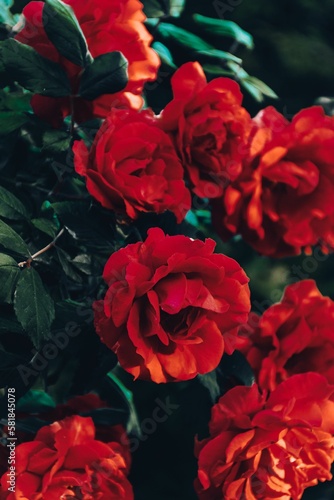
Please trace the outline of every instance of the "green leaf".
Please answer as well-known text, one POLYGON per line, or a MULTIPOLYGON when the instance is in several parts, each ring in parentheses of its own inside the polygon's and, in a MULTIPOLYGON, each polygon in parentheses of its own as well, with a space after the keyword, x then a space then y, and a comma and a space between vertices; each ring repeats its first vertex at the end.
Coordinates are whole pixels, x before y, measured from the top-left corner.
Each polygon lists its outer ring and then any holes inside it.
POLYGON ((19 199, 10 192, 4 188, 0 186, 0 216, 4 217, 8 219, 18 220, 27 219, 29 215, 25 207, 19 199))
POLYGON ((173 69, 176 70, 177 68, 176 64, 174 62, 173 57, 169 49, 163 44, 159 42, 153 42, 152 47, 158 54, 162 62, 173 69))
POLYGON ((143 1, 144 7, 144 11, 145 15, 149 18, 158 18, 166 16, 166 11, 165 7, 161 1, 157 0, 145 0, 143 1))
POLYGON ((82 75, 79 91, 80 96, 88 100, 93 100, 104 94, 113 94, 124 89, 128 81, 128 63, 127 61, 121 52, 116 51, 110 53, 104 54, 96 58, 92 64, 86 67, 82 75))
POLYGON ((179 17, 181 14, 185 6, 185 0, 143 0, 144 8, 144 12, 148 18, 160 18, 166 16, 179 17))
POLYGON ((22 238, 9 226, 0 220, 0 246, 13 251, 18 254, 26 256, 30 256, 29 248, 22 238))
POLYGON ((182 13, 184 9, 186 1, 187 0, 170 0, 169 3, 169 14, 174 17, 179 17, 182 13))
POLYGON ((198 51, 198 54, 206 57, 206 61, 208 59, 218 59, 224 61, 224 60, 233 61, 238 64, 242 64, 242 60, 236 56, 228 52, 216 49, 212 48, 214 49, 206 50, 202 50, 198 51))
POLYGON ((12 26, 10 25, 14 25, 17 19, 17 15, 13 15, 10 11, 10 9, 13 5, 13 0, 0 0, 0 23, 6 24, 12 26))
POLYGON ((240 82, 241 86, 246 89, 249 93, 255 100, 259 102, 263 102, 264 98, 264 97, 261 91, 255 86, 252 83, 245 79, 241 79, 240 82))
POLYGON ((141 435, 141 430, 136 410, 134 402, 133 393, 128 389, 125 386, 117 376, 112 372, 107 373, 107 379, 109 383, 115 387, 122 396, 126 402, 128 409, 129 413, 129 417, 127 425, 127 432, 130 433, 130 432, 139 436, 141 435))
POLYGON ((204 387, 208 390, 210 397, 211 400, 213 404, 216 403, 220 395, 220 389, 217 378, 217 374, 216 371, 212 371, 203 375, 197 375, 197 379, 203 387, 204 387))
POLYGON ((43 139, 43 144, 42 151, 49 153, 60 153, 68 150, 70 146, 71 140, 71 135, 66 132, 59 130, 49 130, 44 133, 43 139))
POLYGON ((247 82, 248 83, 258 90, 265 96, 275 99, 278 99, 278 95, 267 85, 256 77, 248 76, 250 77, 245 78, 243 82, 243 83, 247 82))
POLYGON ((51 396, 46 393, 42 391, 34 390, 30 390, 20 399, 17 405, 17 411, 21 412, 30 413, 39 413, 50 410, 56 407, 55 403, 51 396))
POLYGON ((21 88, 17 90, 13 90, 9 89, 0 90, 0 106, 1 110, 6 111, 28 112, 31 111, 31 107, 30 103, 32 95, 31 93, 21 88))
POLYGON ((93 274, 92 273, 92 256, 91 256, 87 254, 78 254, 72 261, 73 265, 77 268, 83 273, 89 275, 93 274))
POLYGON ((4 318, 1 314, 0 321, 0 334, 5 334, 6 336, 9 332, 11 333, 22 334, 24 333, 21 326, 17 320, 10 319, 4 318))
POLYGON ((0 291, 0 302, 11 303, 15 289, 20 270, 16 261, 11 257, 5 254, 0 254, 0 280, 1 284, 0 291))
POLYGON ((63 250, 59 248, 57 248, 57 254, 62 268, 65 274, 72 280, 79 283, 82 283, 82 278, 75 268, 71 262, 71 259, 69 255, 63 250))
POLYGON ((160 23, 156 29, 163 38, 171 40, 176 43, 180 44, 197 52, 199 51, 211 50, 215 48, 196 35, 179 27, 169 23, 160 23))
POLYGON ((67 74, 61 66, 46 58, 40 55, 30 46, 23 44, 12 38, 0 42, 0 56, 6 72, 12 79, 28 90, 34 93, 46 96, 57 97, 63 97, 71 94, 71 86, 67 74))
POLYGON ((50 328, 55 316, 55 311, 54 302, 45 288, 39 275, 36 270, 31 267, 21 270, 15 293, 14 302, 14 307, 17 318, 30 337, 36 348, 39 348, 43 340, 47 338, 50 333, 50 328))
POLYGON ((237 64, 241 64, 241 59, 232 54, 217 49, 198 36, 170 23, 161 23, 156 27, 157 31, 162 38, 167 41, 171 41, 177 44, 185 47, 195 53, 197 57, 200 56, 205 56, 205 58, 218 59, 221 61, 227 60, 237 64))
POLYGON ((194 14, 193 18, 200 26, 204 30, 208 33, 213 36, 224 36, 233 38, 234 40, 250 49, 253 49, 254 43, 252 35, 247 32, 234 22, 227 20, 210 18, 199 14, 194 14))
POLYGON ((227 61, 226 65, 232 72, 234 76, 234 78, 238 80, 238 81, 242 81, 241 80, 249 77, 248 73, 241 66, 233 61, 227 61))
POLYGON ((38 230, 46 234, 52 238, 54 238, 58 229, 56 223, 48 219, 44 218, 39 218, 37 219, 32 219, 31 222, 38 230))
POLYGON ((28 115, 24 113, 17 112, 13 111, 0 111, 0 135, 5 135, 17 130, 27 123, 29 119, 28 115))
POLYGON ((237 64, 233 61, 227 61, 226 64, 233 74, 231 76, 235 78, 252 96, 255 99, 259 102, 263 101, 265 96, 272 98, 278 98, 275 92, 267 85, 263 82, 257 78, 250 76, 241 66, 237 64))
POLYGON ((219 76, 225 76, 232 77, 235 75, 232 71, 224 69, 220 64, 205 64, 205 62, 202 66, 205 72, 214 75, 216 78, 217 74, 219 76))
POLYGON ((93 60, 89 52, 86 40, 81 28, 72 8, 64 3, 60 0, 46 0, 44 5, 42 18, 45 31, 48 37, 60 54, 76 65, 83 67, 93 60))

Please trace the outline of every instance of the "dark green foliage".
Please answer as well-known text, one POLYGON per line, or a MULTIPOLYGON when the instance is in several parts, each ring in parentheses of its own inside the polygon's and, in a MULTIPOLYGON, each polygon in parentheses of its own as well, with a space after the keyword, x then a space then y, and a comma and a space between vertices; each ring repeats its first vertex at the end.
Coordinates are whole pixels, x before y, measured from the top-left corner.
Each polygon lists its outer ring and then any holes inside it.
POLYGON ((103 94, 112 94, 120 91, 124 89, 128 81, 127 74, 127 69, 128 65, 127 61, 121 53, 116 51, 111 53, 105 54, 98 57, 93 61, 91 65, 87 66, 82 75, 79 91, 80 96, 89 100, 93 100, 103 94))
POLYGON ((83 67, 93 59, 89 52, 86 40, 74 13, 72 8, 60 0, 46 0, 43 10, 43 25, 47 35, 50 40, 56 47, 60 54, 76 65, 83 67))

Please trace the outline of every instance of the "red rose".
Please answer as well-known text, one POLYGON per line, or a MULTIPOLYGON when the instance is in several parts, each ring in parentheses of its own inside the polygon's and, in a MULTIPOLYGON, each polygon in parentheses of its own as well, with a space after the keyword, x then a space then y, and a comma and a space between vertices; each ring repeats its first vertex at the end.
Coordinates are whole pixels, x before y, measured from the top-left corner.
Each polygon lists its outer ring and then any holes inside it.
POLYGON ((225 238, 238 233, 260 253, 277 257, 299 254, 302 250, 319 243, 325 252, 328 247, 334 247, 334 178, 333 159, 334 137, 334 118, 325 116, 321 107, 313 107, 300 111, 290 123, 272 107, 268 107, 259 113, 254 122, 256 126, 250 141, 250 157, 241 174, 226 190, 222 198, 214 203, 213 222, 218 232, 225 238))
POLYGON ((196 444, 195 449, 198 459, 198 478, 195 485, 200 500, 266 500, 270 499, 289 500, 299 500, 302 496, 304 489, 331 478, 330 468, 334 458, 334 439, 332 435, 334 431, 334 386, 329 386, 325 378, 318 374, 310 372, 292 377, 279 385, 266 402, 265 395, 261 395, 256 384, 251 387, 238 386, 227 392, 213 408, 210 424, 210 437, 196 444))
POLYGON ((190 194, 186 188, 183 179, 183 168, 177 156, 172 143, 167 135, 156 126, 156 121, 150 111, 144 111, 140 113, 130 110, 113 110, 98 132, 90 152, 83 141, 76 141, 73 147, 75 168, 78 173, 86 178, 87 188, 91 195, 105 207, 120 212, 126 212, 130 218, 135 219, 142 212, 149 212, 162 213, 168 209, 174 212, 179 223, 184 217, 191 205, 190 194))
POLYGON ((211 198, 221 196, 224 188, 230 179, 234 179, 240 174, 242 167, 242 160, 246 151, 246 142, 251 126, 251 120, 249 114, 241 105, 243 97, 238 84, 229 78, 217 78, 207 83, 205 75, 199 63, 187 63, 177 70, 172 79, 174 98, 162 112, 161 125, 165 131, 171 133, 188 174, 194 193, 200 197, 211 198))
POLYGON ((268 308, 261 317, 252 314, 249 319, 249 325, 244 329, 246 337, 238 348, 245 354, 256 374, 259 385, 263 389, 273 390, 277 384, 294 374, 312 371, 320 373, 326 377, 330 383, 334 385, 334 303, 329 297, 325 297, 321 294, 313 280, 306 280, 287 286, 281 302, 268 308))
MULTIPOLYGON (((124 91, 114 94, 101 96, 93 101, 89 101, 76 97, 73 102, 75 121, 82 122, 97 117, 105 117, 110 111, 112 107, 119 106, 124 103, 136 109, 142 106, 143 101, 140 96, 145 82, 155 80, 159 63, 159 59, 156 53, 149 46, 152 38, 144 26, 145 15, 142 10, 142 4, 137 0, 100 0, 97 5, 96 0, 65 0, 73 9, 85 36, 92 56, 96 57, 109 52, 116 51, 122 52, 128 61, 129 81, 124 91)), ((31 46, 43 56, 61 64, 68 73, 72 86, 74 96, 79 88, 81 68, 75 65, 59 54, 54 46, 49 40, 44 30, 42 19, 43 2, 33 1, 24 8, 23 13, 25 20, 25 26, 16 36, 17 40, 31 46)), ((32 106, 35 113, 42 118, 56 126, 61 125, 63 119, 71 113, 71 104, 69 98, 53 98, 37 95, 32 98, 32 106)))
POLYGON ((20 444, 16 449, 16 494, 8 491, 8 473, 3 474, 1 481, 3 490, 8 492, 6 500, 14 500, 18 498, 25 498, 31 500, 52 500, 81 498, 87 500, 118 500, 122 499, 130 500, 134 498, 131 486, 126 477, 128 470, 128 464, 115 443, 105 443, 95 440, 95 429, 92 419, 88 417, 73 416, 41 428, 33 441, 20 444))
POLYGON ((136 377, 161 382, 187 380, 217 368, 224 351, 233 352, 235 336, 239 325, 246 322, 250 305, 248 279, 237 262, 221 254, 213 254, 215 243, 211 240, 201 241, 182 236, 165 236, 160 228, 151 228, 146 241, 130 245, 114 253, 109 259, 105 267, 103 276, 109 288, 104 299, 94 303, 96 330, 104 343, 116 353, 122 367, 136 377))
MULTIPOLYGON (((107 402, 101 400, 99 396, 93 393, 89 393, 84 395, 76 396, 68 400, 65 404, 57 405, 55 409, 37 416, 40 418, 52 422, 63 419, 66 417, 79 414, 83 416, 88 416, 87 414, 97 409, 110 407, 107 402)), ((113 442, 114 449, 118 448, 125 459, 129 467, 131 463, 131 457, 128 444, 128 439, 125 428, 121 424, 117 425, 96 425, 96 439, 103 442, 113 442)))

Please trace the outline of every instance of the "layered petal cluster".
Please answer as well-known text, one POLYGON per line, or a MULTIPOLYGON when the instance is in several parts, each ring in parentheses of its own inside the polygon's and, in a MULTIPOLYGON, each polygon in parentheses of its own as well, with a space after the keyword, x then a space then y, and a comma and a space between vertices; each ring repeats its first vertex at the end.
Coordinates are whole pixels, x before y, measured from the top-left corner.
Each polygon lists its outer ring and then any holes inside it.
POLYGON ((148 109, 139 113, 132 110, 114 110, 107 117, 97 134, 90 152, 83 141, 76 141, 73 147, 75 168, 78 174, 85 176, 87 188, 91 195, 105 207, 122 213, 126 212, 129 217, 135 220, 141 212, 148 212, 161 213, 169 209, 175 214, 178 222, 182 221, 191 205, 190 194, 183 181, 183 169, 170 138, 157 125, 153 114, 148 109))
POLYGON ((286 287, 281 302, 268 308, 261 317, 252 313, 249 318, 249 323, 240 334, 238 349, 242 351, 256 374, 259 385, 262 389, 273 390, 277 384, 294 374, 312 371, 323 374, 330 383, 334 385, 334 302, 328 297, 323 296, 313 280, 304 280, 286 287))
POLYGON ((266 500, 270 499, 289 500, 299 500, 302 496, 304 489, 331 478, 330 468, 334 458, 334 386, 330 386, 325 378, 318 374, 310 372, 293 376, 280 384, 266 401, 266 395, 260 393, 257 384, 250 387, 237 386, 226 393, 213 408, 210 424, 210 437, 196 444, 196 453, 198 457, 198 478, 195 485, 200 500, 266 500))
MULTIPOLYGON (((107 402, 100 399, 98 395, 94 393, 88 393, 88 394, 76 396, 68 400, 66 403, 57 405, 56 407, 35 415, 39 419, 47 423, 51 423, 55 421, 62 420, 67 417, 76 415, 85 416, 90 416, 95 410, 104 408, 105 409, 110 408, 107 402)), ((123 425, 102 425, 100 424, 96 426, 95 431, 96 439, 105 442, 113 442, 122 448, 122 454, 126 457, 127 463, 131 463, 131 457, 129 451, 127 435, 123 425)), ((27 433, 19 433, 18 430, 16 434, 20 442, 29 440, 27 433)), ((29 414, 22 414, 18 415, 20 421, 29 416, 29 414)))
POLYGON ((109 259, 105 267, 103 276, 109 288, 104 299, 94 303, 96 330, 103 342, 117 354, 121 366, 135 377, 154 381, 158 383, 191 379, 199 373, 206 373, 217 367, 224 351, 232 353, 238 326, 247 321, 250 304, 248 278, 237 262, 223 254, 213 254, 215 243, 211 240, 202 241, 183 236, 166 236, 160 228, 151 228, 145 241, 130 245, 114 253, 109 259))
POLYGON ((244 166, 242 174, 228 186, 222 198, 213 205, 213 222, 218 232, 225 238, 238 233, 261 254, 279 257, 298 254, 304 249, 308 250, 310 246, 320 244, 325 251, 334 246, 334 206, 332 202, 334 191, 333 149, 334 145, 334 118, 325 116, 322 108, 315 106, 301 111, 289 122, 272 107, 266 108, 259 113, 254 121, 255 126, 250 139, 249 157, 244 166))
MULTIPOLYGON (((118 107, 125 104, 135 109, 139 109, 143 103, 141 93, 145 82, 155 80, 160 61, 155 51, 150 46, 152 38, 144 26, 145 16, 142 9, 142 3, 137 0, 101 0, 97 3, 93 0, 64 0, 72 7, 87 41, 89 50, 94 58, 113 51, 121 51, 129 62, 128 71, 129 81, 124 91, 109 95, 103 95, 93 101, 89 101, 79 98, 74 99, 72 107, 69 98, 53 98, 37 95, 32 98, 32 106, 35 114, 56 126, 61 125, 63 118, 74 112, 75 121, 80 122, 86 121, 96 117, 104 118, 110 111, 112 107, 118 107)), ((82 69, 60 55, 45 33, 42 20, 43 2, 39 1, 32 1, 23 10, 24 26, 15 38, 19 41, 31 46, 41 55, 61 64, 67 72, 71 82, 73 95, 78 91, 82 69)))
POLYGON ((8 500, 23 498, 31 500, 52 500, 81 498, 87 500, 133 500, 133 490, 127 478, 129 466, 117 443, 105 443, 95 439, 95 427, 92 419, 88 417, 73 416, 41 428, 37 433, 34 440, 20 444, 16 449, 16 489, 15 493, 8 491, 8 472, 2 476, 1 483, 3 492, 7 492, 4 497, 8 500))
POLYGON ((248 113, 241 105, 243 97, 238 84, 229 78, 217 78, 208 83, 203 70, 198 62, 185 64, 176 71, 172 78, 173 99, 162 112, 160 122, 163 129, 171 134, 189 178, 193 191, 197 196, 207 198, 215 198, 221 195, 225 187, 241 173, 242 167, 242 161, 247 151, 247 140, 251 127, 251 119, 248 113))

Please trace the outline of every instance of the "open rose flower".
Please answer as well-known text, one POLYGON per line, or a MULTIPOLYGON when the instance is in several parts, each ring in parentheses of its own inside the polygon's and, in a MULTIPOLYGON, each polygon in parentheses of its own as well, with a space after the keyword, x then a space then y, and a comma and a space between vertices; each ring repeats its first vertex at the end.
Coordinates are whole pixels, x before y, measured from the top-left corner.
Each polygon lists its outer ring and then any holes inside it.
POLYGON ((172 85, 174 98, 163 111, 161 117, 161 125, 163 129, 171 134, 187 172, 194 192, 198 197, 213 198, 220 196, 224 188, 231 179, 235 179, 240 174, 242 167, 242 160, 247 150, 246 145, 251 126, 251 120, 249 114, 241 105, 243 97, 238 84, 229 78, 217 78, 208 83, 203 70, 199 63, 186 63, 172 76, 172 85))
POLYGON ((200 500, 266 500, 270 499, 289 500, 299 500, 307 487, 315 485, 320 481, 330 480, 332 476, 330 472, 331 464, 334 460, 334 404, 333 400, 334 386, 329 386, 326 379, 318 374, 312 372, 293 376, 279 385, 266 402, 266 397, 259 392, 257 385, 250 387, 235 387, 226 393, 213 408, 210 424, 210 437, 196 444, 196 453, 198 457, 198 478, 195 485, 200 500))
POLYGON ((224 352, 233 353, 235 336, 239 325, 246 321, 250 307, 248 278, 237 262, 221 254, 213 254, 215 243, 211 240, 201 241, 182 236, 165 236, 160 228, 151 228, 146 241, 130 245, 114 253, 109 259, 105 267, 103 276, 109 288, 104 299, 94 303, 96 330, 103 342, 117 354, 121 366, 137 378, 150 379, 158 383, 163 382, 187 380, 216 368, 224 352))
POLYGON ((137 218, 140 212, 150 212, 161 213, 169 209, 175 214, 178 222, 182 221, 191 205, 190 194, 184 183, 182 166, 177 156, 173 145, 167 134, 156 126, 156 120, 149 110, 140 113, 130 110, 113 110, 107 118, 98 132, 90 152, 83 141, 76 141, 73 147, 75 168, 78 173, 86 178, 87 188, 91 195, 105 207, 120 212, 126 212, 129 217, 133 219, 137 218))
POLYGON ((334 118, 325 116, 322 108, 315 106, 301 111, 289 122, 272 107, 263 109, 254 120, 256 126, 250 141, 250 155, 239 178, 228 186, 223 197, 214 203, 213 222, 218 232, 225 238, 238 233, 261 254, 278 257, 297 254, 313 245, 320 244, 324 251, 334 247, 334 175, 333 160, 334 138, 334 118))
POLYGON ((238 348, 244 353, 255 372, 260 388, 273 390, 278 383, 294 374, 310 371, 318 372, 325 376, 331 384, 334 384, 334 303, 329 297, 325 297, 321 294, 313 280, 305 280, 287 287, 281 302, 270 307, 259 317, 255 314, 250 315, 249 324, 244 328, 243 337, 238 348))
POLYGON ((87 500, 133 500, 133 490, 127 478, 129 465, 122 454, 118 443, 105 443, 95 439, 95 427, 92 419, 88 417, 73 416, 41 428, 37 433, 34 440, 20 444, 16 449, 16 489, 15 493, 8 491, 8 473, 3 474, 1 482, 3 490, 8 492, 4 498, 11 500, 22 498, 33 500, 52 500, 81 498, 87 500))
MULTIPOLYGON (((45 422, 45 425, 55 421, 62 420, 67 417, 76 415, 85 416, 91 416, 94 411, 102 408, 106 409, 110 407, 106 401, 101 400, 97 394, 92 393, 76 396, 70 399, 65 404, 60 404, 51 409, 46 410, 34 415, 37 418, 45 422)), ((98 424, 95 430, 97 440, 105 442, 118 442, 123 448, 123 455, 127 458, 127 462, 130 463, 131 459, 129 452, 127 435, 125 429, 122 424, 114 425, 104 425, 98 424)), ((17 437, 20 442, 30 440, 32 436, 27 433, 17 431, 17 437)), ((25 413, 21 413, 16 416, 21 420, 32 415, 25 413)))
MULTIPOLYGON (((75 121, 82 122, 97 117, 105 117, 113 107, 125 104, 135 109, 139 109, 143 102, 141 94, 145 82, 155 80, 160 60, 154 50, 149 47, 152 38, 144 26, 145 16, 142 10, 142 4, 137 0, 100 0, 97 5, 96 0, 65 0, 73 9, 88 43, 88 47, 93 57, 114 51, 121 51, 129 63, 128 70, 129 82, 123 91, 110 95, 103 95, 92 101, 88 101, 81 98, 74 98, 72 105, 75 121)), ((40 1, 32 1, 23 9, 24 21, 24 26, 16 36, 17 40, 34 48, 38 53, 47 58, 62 65, 66 71, 71 81, 73 96, 77 93, 79 87, 81 68, 60 55, 55 47, 48 38, 43 28, 42 15, 44 3, 40 1)), ((64 118, 72 113, 70 98, 53 98, 36 95, 32 99, 32 106, 35 113, 42 118, 56 126, 60 126, 64 118)))

